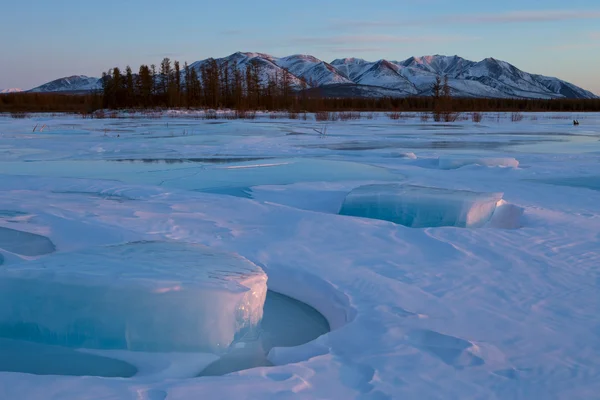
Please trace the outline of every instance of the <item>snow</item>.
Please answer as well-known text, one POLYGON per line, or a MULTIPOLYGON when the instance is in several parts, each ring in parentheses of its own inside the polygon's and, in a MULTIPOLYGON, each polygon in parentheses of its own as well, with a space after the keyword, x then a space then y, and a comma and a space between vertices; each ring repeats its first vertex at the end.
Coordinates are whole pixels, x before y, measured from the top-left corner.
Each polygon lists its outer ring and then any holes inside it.
POLYGON ((163 242, 140 242, 108 247, 89 249, 73 253, 58 253, 38 261, 6 266, 0 272, 0 333, 4 336, 75 348, 118 349, 161 352, 190 351, 222 354, 237 336, 257 326, 261 319, 266 293, 267 276, 260 268, 240 257, 210 250, 200 245, 163 242))
POLYGON ((9 88, 5 89, 0 89, 0 94, 2 94, 17 93, 22 92, 22 89, 16 88, 9 88))
POLYGON ((448 226, 473 228, 482 226, 490 219, 496 208, 496 204, 502 199, 502 194, 496 193, 479 193, 461 190, 450 190, 409 185, 388 184, 365 185, 355 189, 347 195, 340 211, 340 215, 345 215, 385 220, 409 227, 415 228, 448 226))
POLYGON ((516 168, 519 166, 519 162, 514 158, 483 158, 463 156, 444 155, 439 157, 439 165, 440 169, 454 169, 473 164, 491 167, 495 166, 500 167, 509 167, 516 168))
MULTIPOLYGON (((32 256, 0 247, 3 260, 0 275, 17 277, 46 265, 56 270, 58 259, 69 260, 69 274, 45 278, 16 297, 17 287, 2 288, 0 309, 8 310, 7 300, 28 302, 45 288, 60 296, 76 296, 74 291, 58 291, 53 282, 66 278, 91 290, 78 290, 89 298, 119 272, 151 275, 148 286, 136 283, 136 288, 165 288, 167 281, 185 285, 192 272, 178 267, 170 249, 148 260, 152 270, 135 267, 130 258, 108 251, 126 243, 145 241, 206 246, 212 252, 237 254, 265 273, 268 289, 291 297, 315 308, 327 320, 330 331, 308 342, 276 343, 267 352, 264 366, 220 376, 200 376, 203 370, 235 353, 183 352, 171 335, 189 336, 190 332, 164 329, 163 352, 73 348, 0 335, 0 397, 8 399, 188 399, 192 398, 475 399, 594 399, 600 390, 599 286, 600 195, 597 170, 600 151, 600 114, 525 114, 521 122, 511 122, 510 114, 487 113, 479 124, 463 119, 451 124, 422 122, 418 113, 393 121, 383 114, 356 121, 329 122, 325 138, 314 131, 324 125, 313 120, 271 120, 265 112, 252 121, 205 121, 196 117, 203 112, 178 110, 148 119, 141 114, 117 119, 86 119, 65 115, 33 115, 23 120, 0 116, 0 227, 48 238, 56 251, 32 256), (488 221, 477 229, 452 227, 412 228, 386 221, 337 214, 346 198, 357 187, 392 184, 433 188, 451 196, 435 196, 436 206, 444 206, 447 198, 469 205, 457 192, 504 193, 488 221), (469 164, 455 169, 440 169, 440 158, 518 159, 519 168, 469 164), (234 196, 203 191, 244 187, 234 196), (36 123, 48 124, 47 131, 31 133, 36 123), (16 372, 22 359, 21 371, 63 375, 39 375, 16 372)), ((115 318, 153 295, 147 291, 111 308, 115 318)), ((243 337, 230 346, 242 352, 253 348, 243 337)), ((50 319, 33 307, 26 308, 37 320, 50 319)), ((70 302, 74 315, 88 303, 70 302)), ((181 311, 178 306, 172 316, 159 315, 165 325, 181 311)), ((150 311, 176 304, 151 302, 150 311)), ((56 304, 57 297, 43 296, 39 303, 56 304)), ((135 283, 126 276, 125 286, 110 285, 115 290, 135 283)), ((65 316, 49 321, 61 326, 65 316)), ((155 296, 174 296, 181 292, 166 292, 155 296)), ((144 334, 158 335, 160 327, 144 334)))

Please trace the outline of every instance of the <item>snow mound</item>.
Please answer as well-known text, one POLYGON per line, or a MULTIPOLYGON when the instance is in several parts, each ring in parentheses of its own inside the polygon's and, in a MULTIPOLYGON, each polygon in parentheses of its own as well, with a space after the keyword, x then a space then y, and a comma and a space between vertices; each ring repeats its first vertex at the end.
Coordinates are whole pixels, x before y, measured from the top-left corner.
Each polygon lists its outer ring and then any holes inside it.
POLYGON ((518 168, 520 162, 514 158, 506 157, 508 158, 491 158, 473 157, 463 156, 443 155, 445 156, 440 156, 438 160, 440 169, 457 169, 467 165, 480 165, 490 167, 505 167, 518 168))
POLYGON ((503 193, 482 193, 460 190, 454 190, 398 184, 373 184, 359 187, 351 191, 346 197, 339 214, 360 217, 390 221, 404 226, 417 228, 451 226, 472 228, 483 226, 492 216, 496 208, 496 204, 502 199, 503 193))
POLYGON ((123 245, 95 248, 75 253, 58 253, 39 260, 7 267, 0 269, 0 337, 75 348, 108 349, 124 349, 136 351, 167 352, 195 351, 219 354, 226 351, 237 335, 242 335, 251 330, 261 321, 267 289, 267 276, 258 266, 237 255, 217 252, 200 245, 165 242, 138 242, 123 245))
POLYGON ((521 219, 524 213, 524 209, 515 205, 510 204, 503 200, 500 200, 497 204, 494 212, 491 218, 486 225, 486 227, 500 229, 519 229, 522 225, 521 219))

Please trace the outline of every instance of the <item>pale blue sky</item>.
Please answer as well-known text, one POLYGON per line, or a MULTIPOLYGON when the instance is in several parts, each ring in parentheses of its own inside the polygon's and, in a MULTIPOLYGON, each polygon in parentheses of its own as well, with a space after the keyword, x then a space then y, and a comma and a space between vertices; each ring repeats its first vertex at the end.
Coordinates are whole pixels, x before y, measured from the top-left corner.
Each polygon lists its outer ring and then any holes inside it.
POLYGON ((135 69, 142 63, 159 63, 164 56, 190 62, 209 57, 222 57, 237 51, 265 52, 273 55, 310 54, 327 61, 343 57, 360 57, 370 60, 382 59, 401 60, 413 55, 454 54, 477 61, 487 57, 495 57, 509 62, 526 71, 559 77, 600 94, 600 0, 504 0, 500 1, 464 0, 348 0, 342 1, 312 0, 295 1, 277 0, 231 0, 227 1, 181 0, 175 2, 151 0, 0 0, 0 88, 17 87, 27 89, 60 77, 76 74, 98 76, 110 67, 130 65, 135 69))

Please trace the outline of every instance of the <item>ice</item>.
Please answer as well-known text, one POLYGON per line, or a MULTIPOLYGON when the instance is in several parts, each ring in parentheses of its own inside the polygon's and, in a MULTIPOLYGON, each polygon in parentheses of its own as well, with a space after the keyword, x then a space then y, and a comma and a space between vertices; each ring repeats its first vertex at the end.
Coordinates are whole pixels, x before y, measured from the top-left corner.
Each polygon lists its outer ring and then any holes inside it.
POLYGON ((496 205, 502 198, 502 193, 482 193, 460 190, 450 190, 446 189, 396 184, 373 184, 359 187, 350 192, 347 196, 340 211, 341 215, 355 216, 389 221, 406 226, 416 228, 449 226, 474 228, 483 226, 490 218, 496 209, 496 205))
POLYGON ((53 252, 56 250, 55 246, 50 239, 44 236, 18 230, 2 227, 0 227, 0 249, 24 256, 29 256, 33 257, 48 254, 53 252))
POLYGON ((40 175, 57 177, 110 179, 128 183, 154 185, 171 188, 232 195, 239 197, 250 197, 249 188, 260 185, 283 185, 301 182, 313 182, 326 181, 333 182, 347 180, 374 180, 385 181, 396 180, 402 176, 393 174, 384 168, 350 161, 336 161, 311 158, 286 158, 269 160, 232 163, 227 165, 193 163, 175 164, 150 164, 129 162, 89 161, 63 161, 23 163, 17 162, 0 162, 0 169, 5 168, 18 175, 40 175))
POLYGON ((457 169, 467 165, 479 165, 491 167, 506 167, 517 168, 519 165, 519 161, 514 158, 506 157, 500 157, 496 158, 492 157, 474 157, 450 155, 444 155, 439 157, 439 169, 457 169))
POLYGON ((0 338, 0 371, 11 372, 18 372, 39 375, 95 376, 110 377, 122 377, 127 378, 135 375, 137 371, 135 367, 123 361, 97 355, 81 353, 73 349, 55 346, 50 346, 36 343, 0 338))
POLYGON ((165 242, 139 242, 115 246, 94 248, 76 253, 58 253, 40 260, 7 267, 0 270, 0 337, 25 340, 54 345, 77 348, 116 349, 163 352, 190 351, 223 353, 237 337, 256 327, 263 315, 267 277, 261 269, 244 258, 232 254, 217 252, 200 245, 165 242))

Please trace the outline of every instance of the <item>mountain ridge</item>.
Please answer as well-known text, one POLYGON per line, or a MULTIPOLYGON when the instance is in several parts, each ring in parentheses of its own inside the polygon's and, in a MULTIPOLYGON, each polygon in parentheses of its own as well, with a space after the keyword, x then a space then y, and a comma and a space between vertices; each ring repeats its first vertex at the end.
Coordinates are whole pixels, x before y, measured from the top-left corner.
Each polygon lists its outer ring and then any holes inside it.
MULTIPOLYGON (((447 76, 454 97, 565 99, 594 99, 599 97, 589 91, 558 78, 525 72, 510 63, 490 57, 476 62, 457 56, 433 55, 409 58, 401 61, 391 61, 384 59, 373 62, 358 58, 339 58, 329 63, 310 55, 299 54, 283 57, 275 57, 266 53, 237 52, 229 56, 215 59, 210 58, 192 63, 190 67, 201 73, 202 67, 214 61, 220 66, 227 65, 231 68, 235 65, 243 74, 250 63, 258 63, 261 67, 260 81, 263 86, 270 80, 283 75, 287 71, 292 88, 297 89, 322 87, 336 85, 336 93, 342 96, 344 84, 352 88, 352 93, 368 93, 370 97, 385 96, 402 97, 432 95, 431 88, 437 77, 447 76), (366 86, 361 90, 357 90, 357 86, 366 86)), ((100 78, 77 75, 54 80, 29 91, 34 93, 53 92, 80 92, 100 90, 102 86, 100 78)))

